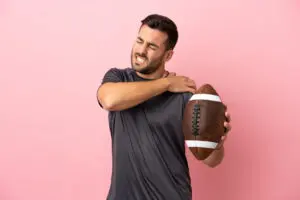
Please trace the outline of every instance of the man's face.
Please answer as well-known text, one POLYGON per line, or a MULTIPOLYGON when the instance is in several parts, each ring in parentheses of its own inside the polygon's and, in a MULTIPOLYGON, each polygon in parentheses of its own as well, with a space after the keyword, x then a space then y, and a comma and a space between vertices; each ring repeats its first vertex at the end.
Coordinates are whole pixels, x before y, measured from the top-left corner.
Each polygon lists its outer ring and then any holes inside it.
POLYGON ((163 65, 166 59, 167 52, 165 43, 168 37, 167 34, 162 32, 158 30, 152 29, 144 24, 141 28, 132 49, 131 56, 131 60, 132 68, 136 71, 143 74, 150 74, 154 72, 163 65))

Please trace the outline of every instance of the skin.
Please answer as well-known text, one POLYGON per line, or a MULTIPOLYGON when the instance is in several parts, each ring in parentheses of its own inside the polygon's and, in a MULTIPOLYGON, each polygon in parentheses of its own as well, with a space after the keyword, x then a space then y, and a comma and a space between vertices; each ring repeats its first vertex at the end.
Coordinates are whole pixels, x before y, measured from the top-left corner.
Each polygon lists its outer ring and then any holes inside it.
POLYGON ((133 69, 136 71, 138 75, 144 78, 150 79, 154 79, 161 78, 165 71, 165 63, 171 59, 174 52, 172 49, 168 50, 166 48, 166 44, 168 37, 166 33, 156 30, 152 29, 145 25, 142 26, 138 35, 133 45, 131 55, 131 61, 133 69), (142 63, 138 63, 138 57, 143 58, 145 61, 142 63))
MULTIPOLYGON (((98 101, 100 102, 104 109, 111 111, 118 111, 130 108, 166 91, 177 92, 190 92, 194 93, 197 88, 195 82, 189 78, 184 76, 179 76, 173 72, 169 72, 165 69, 165 65, 172 57, 174 53, 174 49, 166 49, 166 43, 168 38, 167 34, 158 30, 152 29, 146 25, 143 25, 140 29, 131 51, 131 61, 132 67, 140 77, 151 80, 152 81, 141 82, 119 83, 106 83, 99 87, 97 94, 98 101)), ((216 149, 203 163, 212 168, 218 166, 222 161, 224 157, 224 143, 229 131, 231 130, 230 119, 230 114, 226 111, 227 120, 224 124, 227 130, 226 134, 216 149)))

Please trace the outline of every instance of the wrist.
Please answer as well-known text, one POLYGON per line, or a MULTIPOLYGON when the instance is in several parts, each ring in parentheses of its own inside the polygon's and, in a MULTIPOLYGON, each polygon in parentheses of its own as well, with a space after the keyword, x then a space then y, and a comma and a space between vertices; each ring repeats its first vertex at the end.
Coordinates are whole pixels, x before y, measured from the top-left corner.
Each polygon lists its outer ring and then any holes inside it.
POLYGON ((168 78, 166 77, 158 79, 160 85, 167 91, 169 88, 171 84, 168 78))

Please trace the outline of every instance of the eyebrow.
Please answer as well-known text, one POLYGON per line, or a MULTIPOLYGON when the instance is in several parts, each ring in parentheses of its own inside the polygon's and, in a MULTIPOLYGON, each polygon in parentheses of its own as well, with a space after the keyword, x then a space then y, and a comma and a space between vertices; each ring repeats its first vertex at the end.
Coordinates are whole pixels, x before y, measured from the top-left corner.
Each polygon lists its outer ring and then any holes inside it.
MULTIPOLYGON (((156 44, 151 42, 148 42, 148 44, 156 47, 158 48, 160 47, 156 44)), ((141 37, 138 37, 139 40, 144 41, 141 37)))

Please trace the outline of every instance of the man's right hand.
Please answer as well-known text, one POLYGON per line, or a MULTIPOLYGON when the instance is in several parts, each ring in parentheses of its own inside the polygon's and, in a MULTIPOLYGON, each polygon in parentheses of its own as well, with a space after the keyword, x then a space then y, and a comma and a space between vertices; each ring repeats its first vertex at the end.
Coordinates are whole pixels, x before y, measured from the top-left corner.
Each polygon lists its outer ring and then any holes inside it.
POLYGON ((197 89, 196 82, 191 79, 187 77, 183 76, 176 76, 176 74, 174 73, 169 73, 166 77, 169 83, 168 91, 173 92, 190 92, 194 94, 197 89))

